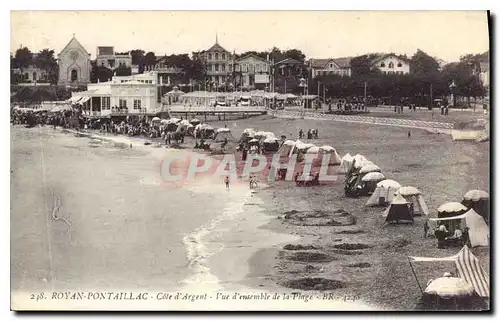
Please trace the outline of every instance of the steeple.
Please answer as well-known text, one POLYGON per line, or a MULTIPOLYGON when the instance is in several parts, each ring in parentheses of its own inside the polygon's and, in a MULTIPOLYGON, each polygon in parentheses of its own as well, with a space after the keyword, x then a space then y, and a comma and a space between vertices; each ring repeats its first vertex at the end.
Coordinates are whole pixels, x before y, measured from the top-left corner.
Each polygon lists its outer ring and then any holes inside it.
POLYGON ((216 38, 215 43, 218 44, 218 34, 216 31, 216 38))

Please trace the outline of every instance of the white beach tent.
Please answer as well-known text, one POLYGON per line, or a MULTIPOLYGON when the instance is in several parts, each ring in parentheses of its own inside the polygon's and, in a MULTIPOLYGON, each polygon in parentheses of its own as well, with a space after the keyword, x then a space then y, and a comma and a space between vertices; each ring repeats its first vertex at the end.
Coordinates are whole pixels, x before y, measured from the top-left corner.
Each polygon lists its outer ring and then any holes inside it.
POLYGON ((354 159, 355 158, 348 153, 341 158, 341 162, 340 166, 338 170, 338 173, 347 173, 351 167, 354 159))
POLYGON ((328 164, 331 165, 337 165, 341 164, 341 160, 340 156, 335 149, 331 146, 327 145, 324 145, 320 147, 320 154, 327 155, 329 155, 329 160, 328 164))
POLYGON ((478 295, 482 297, 490 297, 490 279, 489 277, 480 265, 480 263, 476 256, 472 253, 468 247, 464 246, 458 254, 448 257, 437 258, 431 257, 420 257, 408 256, 409 262, 413 270, 412 262, 454 262, 458 272, 458 276, 472 286, 478 295))
POLYGON ((364 163, 359 172, 361 174, 365 174, 373 172, 380 172, 381 170, 378 166, 372 163, 370 164, 368 164, 364 163))
POLYGON ((419 190, 414 187, 410 186, 404 186, 399 189, 396 193, 404 197, 409 203, 413 204, 413 213, 415 216, 424 215, 428 215, 429 211, 424 199, 419 190))
POLYGON ((395 181, 390 179, 386 179, 377 183, 375 191, 373 193, 366 203, 366 206, 383 206, 390 203, 393 199, 395 195, 395 192, 401 188, 401 185, 395 181))
POLYGON ((445 221, 454 220, 461 220, 463 224, 462 223, 462 227, 469 227, 469 239, 472 247, 483 246, 489 246, 489 229, 483 217, 475 212, 474 209, 469 209, 466 213, 456 216, 452 217, 438 218, 430 218, 429 221, 441 222, 445 221))
POLYGON ((289 155, 290 158, 293 154, 297 154, 306 153, 308 149, 315 146, 316 145, 310 144, 306 144, 299 140, 298 139, 295 143, 295 144, 289 155))
POLYGON ((291 153, 295 145, 295 142, 291 140, 285 140, 278 151, 279 156, 282 157, 288 157, 291 153))
POLYGON ((396 195, 382 215, 382 216, 386 218, 385 222, 390 223, 410 222, 414 222, 414 220, 409 207, 409 202, 400 195, 396 195))

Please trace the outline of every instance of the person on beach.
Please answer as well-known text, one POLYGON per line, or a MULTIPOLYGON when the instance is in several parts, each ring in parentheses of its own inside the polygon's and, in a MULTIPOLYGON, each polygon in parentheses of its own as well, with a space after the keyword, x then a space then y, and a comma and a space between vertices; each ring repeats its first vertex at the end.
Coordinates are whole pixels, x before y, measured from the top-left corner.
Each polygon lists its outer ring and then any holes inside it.
POLYGON ((429 226, 428 221, 425 221, 424 226, 424 238, 427 238, 428 233, 429 229, 429 226))
POLYGON ((225 181, 226 189, 229 190, 230 184, 229 176, 226 176, 225 181))
POLYGON ((408 138, 411 138, 411 130, 409 130, 408 133, 408 138))

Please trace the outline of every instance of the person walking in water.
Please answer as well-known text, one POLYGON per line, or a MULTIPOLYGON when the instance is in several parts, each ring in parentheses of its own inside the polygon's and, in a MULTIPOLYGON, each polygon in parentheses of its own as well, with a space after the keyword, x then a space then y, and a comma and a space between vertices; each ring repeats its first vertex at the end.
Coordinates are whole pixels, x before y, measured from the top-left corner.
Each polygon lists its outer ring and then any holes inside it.
POLYGON ((226 189, 229 190, 230 184, 229 176, 226 176, 225 181, 226 189))

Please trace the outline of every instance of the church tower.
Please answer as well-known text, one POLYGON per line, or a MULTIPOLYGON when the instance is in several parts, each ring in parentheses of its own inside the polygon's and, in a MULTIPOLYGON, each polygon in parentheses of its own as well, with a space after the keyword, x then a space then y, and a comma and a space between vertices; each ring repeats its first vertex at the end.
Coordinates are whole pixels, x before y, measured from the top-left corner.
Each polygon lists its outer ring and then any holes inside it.
POLYGON ((58 84, 67 86, 70 85, 84 85, 90 82, 91 68, 90 54, 86 50, 75 37, 74 33, 72 38, 69 42, 59 54, 58 57, 59 73, 58 84))

